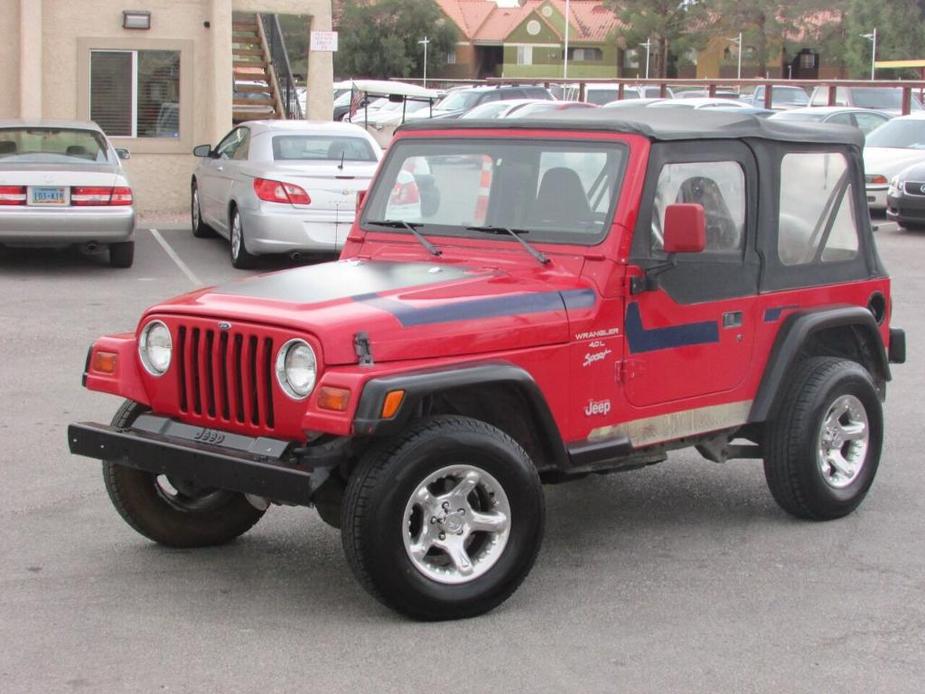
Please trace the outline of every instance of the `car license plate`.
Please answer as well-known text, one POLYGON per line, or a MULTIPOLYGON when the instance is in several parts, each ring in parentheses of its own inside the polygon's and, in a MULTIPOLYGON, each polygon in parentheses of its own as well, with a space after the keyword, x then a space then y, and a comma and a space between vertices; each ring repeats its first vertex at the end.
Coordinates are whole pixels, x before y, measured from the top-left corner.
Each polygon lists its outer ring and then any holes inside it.
POLYGON ((62 206, 67 204, 66 188, 62 187, 29 187, 29 204, 36 206, 62 206))

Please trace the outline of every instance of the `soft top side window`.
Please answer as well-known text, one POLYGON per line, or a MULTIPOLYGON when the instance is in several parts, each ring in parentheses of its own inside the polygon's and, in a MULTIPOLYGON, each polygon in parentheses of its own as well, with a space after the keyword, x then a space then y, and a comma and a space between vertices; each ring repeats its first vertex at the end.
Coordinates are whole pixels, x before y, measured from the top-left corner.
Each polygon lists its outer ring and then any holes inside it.
POLYGON ((740 164, 734 161, 715 161, 711 162, 670 163, 663 166, 659 174, 652 218, 651 249, 658 251, 663 248, 662 237, 666 206, 675 203, 696 203, 703 206, 707 224, 707 240, 706 251, 733 253, 741 252, 744 242, 746 203, 745 174, 740 164))
POLYGON ((850 182, 848 164, 844 154, 829 152, 791 152, 784 155, 781 161, 779 215, 778 256, 784 265, 805 265, 811 263, 849 261, 857 256, 859 246, 857 225, 853 207, 853 190, 850 182))

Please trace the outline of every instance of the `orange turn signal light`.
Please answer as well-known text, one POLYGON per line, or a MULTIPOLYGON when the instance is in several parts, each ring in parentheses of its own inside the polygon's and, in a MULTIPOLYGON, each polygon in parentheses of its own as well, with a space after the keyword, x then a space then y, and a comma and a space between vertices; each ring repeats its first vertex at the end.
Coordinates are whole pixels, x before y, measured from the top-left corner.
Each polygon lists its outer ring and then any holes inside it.
POLYGON ((95 352, 93 357, 92 366, 93 370, 101 373, 114 374, 116 369, 117 359, 117 354, 108 352, 95 352))
POLYGON ((394 416, 397 412, 403 400, 405 392, 404 390, 393 390, 388 393, 384 400, 381 412, 381 418, 388 419, 394 416))
POLYGON ((319 390, 317 403, 318 407, 323 409, 342 412, 346 410, 349 402, 350 394, 350 389, 329 386, 322 386, 319 390))

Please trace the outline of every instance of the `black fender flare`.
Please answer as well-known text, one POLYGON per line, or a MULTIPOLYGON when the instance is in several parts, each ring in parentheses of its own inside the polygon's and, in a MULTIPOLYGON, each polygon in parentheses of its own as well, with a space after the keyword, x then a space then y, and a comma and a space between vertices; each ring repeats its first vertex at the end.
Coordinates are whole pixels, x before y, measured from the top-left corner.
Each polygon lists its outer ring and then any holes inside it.
POLYGON ((774 412, 787 376, 792 370, 806 341, 815 333, 831 328, 852 327, 858 330, 867 343, 873 361, 875 382, 885 383, 891 379, 891 375, 886 350, 875 319, 868 309, 857 306, 850 306, 795 313, 787 318, 779 332, 764 372, 760 386, 749 415, 749 422, 766 422, 774 412))
POLYGON ((563 469, 569 467, 569 459, 558 427, 542 392, 533 377, 524 369, 509 363, 492 362, 449 368, 435 368, 410 371, 371 379, 364 385, 353 421, 353 431, 355 435, 387 436, 396 434, 403 430, 415 414, 422 399, 430 395, 460 387, 471 386, 502 385, 517 389, 525 398, 531 409, 530 415, 536 433, 554 466, 563 469), (393 390, 404 390, 404 397, 398 410, 392 418, 384 419, 381 414, 386 395, 393 390))

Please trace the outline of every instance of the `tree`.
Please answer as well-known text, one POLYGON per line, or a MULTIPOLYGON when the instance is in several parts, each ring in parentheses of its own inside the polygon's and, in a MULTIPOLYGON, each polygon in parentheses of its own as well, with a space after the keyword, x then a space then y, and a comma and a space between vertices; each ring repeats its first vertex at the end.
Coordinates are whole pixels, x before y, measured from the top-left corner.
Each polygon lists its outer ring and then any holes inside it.
POLYGON ((339 49, 335 56, 335 73, 342 77, 361 77, 380 78, 417 76, 423 74, 424 49, 417 42, 428 37, 427 72, 432 74, 444 66, 449 52, 455 47, 457 36, 455 26, 446 18, 433 0, 347 0, 339 26, 339 49))
POLYGON ((708 17, 706 0, 606 0, 606 4, 616 13, 624 27, 617 31, 627 48, 631 49, 649 40, 654 42, 655 48, 650 69, 650 77, 666 77, 670 53, 680 54, 689 48, 699 48, 705 42, 708 17))
POLYGON ((922 4, 916 0, 891 0, 887 2, 869 2, 865 0, 847 0, 843 16, 843 32, 844 40, 841 45, 841 59, 851 77, 862 78, 869 77, 871 64, 871 42, 861 36, 877 29, 877 60, 902 59, 925 59, 925 32, 922 28, 925 15, 922 4))

